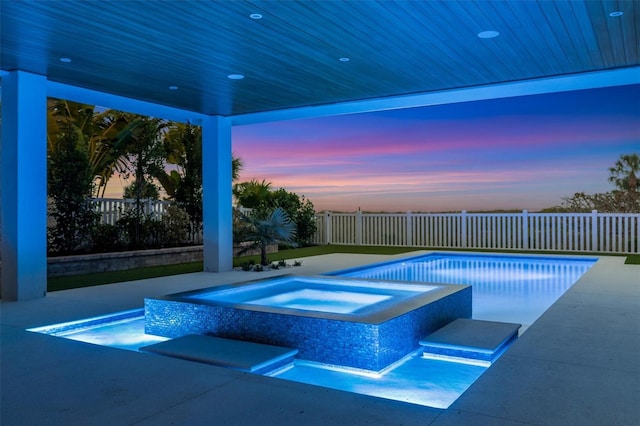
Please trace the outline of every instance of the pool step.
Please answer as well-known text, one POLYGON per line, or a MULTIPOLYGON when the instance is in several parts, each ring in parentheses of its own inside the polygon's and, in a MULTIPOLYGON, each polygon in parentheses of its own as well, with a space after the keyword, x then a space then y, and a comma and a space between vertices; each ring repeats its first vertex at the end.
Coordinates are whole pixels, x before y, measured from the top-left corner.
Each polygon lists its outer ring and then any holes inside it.
POLYGON ((425 357, 452 361, 485 365, 491 365, 518 337, 518 331, 521 325, 519 324, 487 321, 460 318, 455 320, 426 337, 419 342, 423 347, 425 357))
POLYGON ((139 350, 178 358, 221 366, 259 374, 265 373, 292 363, 299 350, 263 344, 202 335, 187 335, 174 339, 142 347, 139 350))

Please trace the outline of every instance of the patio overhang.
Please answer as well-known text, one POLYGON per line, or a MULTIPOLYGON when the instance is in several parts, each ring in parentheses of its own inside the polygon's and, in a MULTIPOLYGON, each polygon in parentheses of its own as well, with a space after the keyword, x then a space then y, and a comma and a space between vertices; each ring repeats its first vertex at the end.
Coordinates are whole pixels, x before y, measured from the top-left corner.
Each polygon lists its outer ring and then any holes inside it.
POLYGON ((6 1, 2 3, 0 62, 2 66, 2 146, 1 155, 2 299, 25 300, 46 295, 46 97, 56 97, 180 121, 203 124, 205 207, 205 268, 213 272, 231 269, 231 213, 230 159, 232 125, 336 115, 640 83, 640 54, 635 26, 640 19, 640 8, 635 1, 593 1, 473 2, 449 0, 428 2, 313 2, 227 1, 205 2, 101 2, 28 2, 6 1))

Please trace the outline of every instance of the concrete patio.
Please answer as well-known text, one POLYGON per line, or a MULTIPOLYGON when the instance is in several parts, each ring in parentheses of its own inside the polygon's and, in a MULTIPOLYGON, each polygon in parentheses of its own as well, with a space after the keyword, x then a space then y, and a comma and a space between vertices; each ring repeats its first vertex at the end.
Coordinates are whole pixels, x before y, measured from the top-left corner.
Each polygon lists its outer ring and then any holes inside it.
MULTIPOLYGON (((511 425, 534 424, 581 425, 634 425, 640 423, 640 266, 624 265, 624 256, 602 258, 446 411, 297 383, 146 353, 139 353, 97 346, 25 331, 30 328, 141 307, 144 298, 257 278, 255 272, 199 273, 49 293, 46 298, 24 302, 1 302, 0 424, 5 425, 213 425, 271 424, 276 425, 511 425)), ((292 273, 310 275, 385 260, 395 256, 333 254, 304 259, 302 267, 261 273, 260 277, 292 273)))

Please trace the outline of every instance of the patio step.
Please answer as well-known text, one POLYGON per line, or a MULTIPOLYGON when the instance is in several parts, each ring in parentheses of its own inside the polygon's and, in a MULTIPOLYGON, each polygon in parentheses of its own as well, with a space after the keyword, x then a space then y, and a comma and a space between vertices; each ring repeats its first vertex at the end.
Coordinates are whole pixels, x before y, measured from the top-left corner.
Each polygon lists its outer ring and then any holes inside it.
POLYGON ((484 365, 491 365, 518 337, 518 331, 521 325, 519 324, 487 321, 460 318, 455 320, 419 341, 424 350, 424 357, 451 361, 484 365))
POLYGON ((142 347, 138 350, 199 362, 236 369, 243 371, 262 374, 292 363, 299 350, 263 344, 202 335, 187 335, 178 338, 142 347))

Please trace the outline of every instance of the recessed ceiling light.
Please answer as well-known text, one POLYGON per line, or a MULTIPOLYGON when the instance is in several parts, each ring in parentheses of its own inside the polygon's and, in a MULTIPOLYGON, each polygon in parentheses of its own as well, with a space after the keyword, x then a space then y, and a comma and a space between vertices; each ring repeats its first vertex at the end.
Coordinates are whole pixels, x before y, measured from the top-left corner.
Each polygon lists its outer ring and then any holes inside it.
POLYGON ((609 13, 609 16, 614 17, 622 16, 623 14, 623 12, 621 11, 616 11, 609 13))
POLYGON ((497 31, 493 31, 491 30, 489 31, 483 31, 478 33, 477 36, 478 38, 485 39, 494 38, 500 35, 501 34, 497 31))
POLYGON ((245 76, 241 74, 232 74, 228 75, 228 78, 234 80, 241 80, 245 78, 245 76))
POLYGON ((67 57, 61 57, 60 60, 61 62, 66 63, 70 63, 71 61, 71 59, 67 57))
POLYGON ((250 18, 256 20, 262 19, 263 15, 262 15, 258 13, 254 13, 250 15, 250 18))
POLYGON ((178 90, 179 87, 174 85, 172 85, 167 88, 170 90, 178 90))
POLYGON ((350 58, 346 57, 342 57, 338 59, 342 62, 349 62, 350 60, 350 58))

